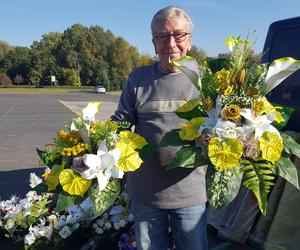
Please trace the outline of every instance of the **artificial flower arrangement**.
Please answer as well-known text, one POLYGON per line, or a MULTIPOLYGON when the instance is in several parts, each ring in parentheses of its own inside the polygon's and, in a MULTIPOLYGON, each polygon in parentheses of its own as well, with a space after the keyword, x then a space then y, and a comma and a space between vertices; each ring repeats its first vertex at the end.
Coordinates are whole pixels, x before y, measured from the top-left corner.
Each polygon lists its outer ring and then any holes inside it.
MULTIPOLYGON (((85 233, 90 245, 98 238, 112 237, 120 234, 122 230, 132 225, 133 217, 129 209, 129 199, 124 189, 122 179, 124 172, 133 171, 140 167, 142 160, 141 156, 147 143, 144 138, 128 130, 130 125, 126 122, 104 121, 99 121, 94 118, 101 102, 90 103, 84 108, 80 117, 73 119, 71 123, 66 124, 66 130, 61 130, 55 138, 55 143, 46 145, 44 150, 36 149, 43 164, 47 166, 45 172, 41 178, 32 173, 30 177, 30 184, 33 190, 28 193, 23 200, 13 195, 10 200, 0 201, 0 227, 6 236, 18 241, 24 240, 25 249, 39 249, 44 246, 55 249, 66 246, 66 241, 74 234, 73 240, 78 237, 82 239, 85 233)), ((133 247, 136 242, 132 241, 133 247)))
POLYGON ((266 95, 287 77, 300 68, 300 61, 289 57, 281 58, 274 61, 268 66, 256 62, 250 63, 251 41, 230 37, 225 41, 230 51, 230 56, 226 67, 214 73, 204 64, 200 68, 194 58, 187 56, 171 62, 189 77, 199 91, 199 97, 191 100, 175 111, 178 116, 187 120, 186 123, 181 124, 182 128, 170 131, 161 141, 160 146, 181 146, 171 161, 169 169, 176 167, 184 167, 189 168, 208 165, 206 176, 208 198, 212 208, 217 209, 222 208, 234 199, 239 189, 241 183, 253 192, 257 200, 260 211, 265 215, 267 204, 267 196, 275 181, 275 176, 281 176, 299 189, 297 170, 290 158, 295 156, 300 157, 300 146, 288 133, 280 131, 287 123, 293 109, 273 104, 267 100, 266 95))

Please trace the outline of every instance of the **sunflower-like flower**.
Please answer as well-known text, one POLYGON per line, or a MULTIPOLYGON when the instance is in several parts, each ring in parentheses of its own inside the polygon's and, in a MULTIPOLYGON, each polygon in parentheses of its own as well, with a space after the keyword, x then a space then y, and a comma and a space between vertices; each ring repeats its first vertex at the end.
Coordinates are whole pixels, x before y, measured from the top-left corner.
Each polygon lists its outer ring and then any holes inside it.
POLYGON ((120 141, 116 144, 116 148, 120 150, 121 154, 120 158, 116 164, 116 168, 117 167, 125 172, 133 171, 139 168, 143 161, 142 160, 139 156, 137 149, 140 149, 144 147, 147 143, 145 139, 139 135, 130 131, 122 131, 119 135, 120 141))
POLYGON ((236 105, 232 104, 230 105, 225 107, 222 111, 222 116, 225 120, 229 120, 235 122, 237 122, 240 118, 240 107, 236 105))
POLYGON ((73 170, 69 169, 64 169, 59 175, 59 181, 64 191, 70 194, 71 195, 77 195, 82 197, 92 184, 92 180, 87 180, 76 174, 73 170))
POLYGON ((243 145, 241 141, 235 138, 223 139, 217 137, 213 137, 210 141, 208 145, 208 155, 212 163, 218 170, 222 171, 230 169, 239 166, 239 161, 242 155, 243 151, 243 145))

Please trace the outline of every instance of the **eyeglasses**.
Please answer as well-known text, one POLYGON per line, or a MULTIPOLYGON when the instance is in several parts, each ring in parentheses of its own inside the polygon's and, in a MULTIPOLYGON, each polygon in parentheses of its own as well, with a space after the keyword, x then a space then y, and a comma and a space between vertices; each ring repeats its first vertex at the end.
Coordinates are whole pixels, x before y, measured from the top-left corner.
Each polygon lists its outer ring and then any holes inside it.
POLYGON ((171 36, 173 36, 176 43, 180 43, 185 41, 186 40, 186 36, 191 34, 192 33, 184 32, 178 32, 174 33, 161 33, 155 36, 156 39, 158 43, 162 44, 167 43, 170 39, 171 36))

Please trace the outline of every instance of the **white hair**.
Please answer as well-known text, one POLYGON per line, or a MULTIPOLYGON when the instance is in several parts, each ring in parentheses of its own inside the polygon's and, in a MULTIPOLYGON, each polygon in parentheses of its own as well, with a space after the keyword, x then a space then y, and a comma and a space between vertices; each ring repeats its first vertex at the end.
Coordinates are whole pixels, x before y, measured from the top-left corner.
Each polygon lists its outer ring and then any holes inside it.
POLYGON ((186 31, 190 32, 192 31, 193 25, 191 18, 184 10, 177 6, 168 6, 158 11, 154 16, 151 23, 151 29, 153 38, 156 34, 155 33, 155 27, 156 23, 162 20, 165 20, 169 18, 176 17, 182 17, 186 20, 188 25, 188 30, 186 31))

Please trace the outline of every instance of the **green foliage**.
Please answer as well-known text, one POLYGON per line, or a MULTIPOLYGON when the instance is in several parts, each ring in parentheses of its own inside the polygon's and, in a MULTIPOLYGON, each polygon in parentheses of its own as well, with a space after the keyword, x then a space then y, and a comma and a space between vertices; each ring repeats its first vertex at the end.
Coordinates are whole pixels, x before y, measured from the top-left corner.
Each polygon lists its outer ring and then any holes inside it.
POLYGON ((172 130, 164 135, 164 136, 161 140, 159 144, 159 147, 176 146, 182 146, 188 143, 182 141, 179 136, 179 129, 174 129, 172 130))
POLYGON ((282 130, 287 124, 294 110, 293 108, 288 107, 281 105, 275 104, 277 105, 271 104, 275 107, 279 107, 279 109, 277 109, 281 114, 284 120, 280 123, 273 121, 272 125, 276 127, 278 130, 282 130))
POLYGON ((157 150, 158 146, 153 144, 147 144, 139 151, 139 155, 142 160, 145 160, 146 159, 151 155, 157 150))
POLYGON ((201 48, 195 47, 197 46, 192 45, 192 46, 191 50, 187 53, 188 56, 192 56, 200 65, 205 59, 206 61, 207 53, 207 52, 201 48))
POLYGON ((69 207, 74 205, 78 204, 83 201, 83 200, 84 199, 79 196, 72 196, 64 192, 60 193, 59 192, 58 198, 55 209, 55 211, 60 212, 69 207))
POLYGON ((298 174, 297 169, 293 163, 288 157, 282 156, 277 162, 276 160, 275 166, 272 170, 274 175, 275 174, 283 178, 293 185, 298 189, 300 189, 299 186, 298 174))
POLYGON ((118 90, 122 89, 124 84, 133 68, 153 63, 154 61, 149 55, 139 54, 138 50, 122 38, 115 36, 110 30, 105 30, 99 26, 94 26, 86 27, 80 24, 75 24, 68 28, 63 33, 57 32, 44 33, 39 41, 34 41, 30 48, 20 47, 13 47, 6 43, 0 41, 0 63, 1 73, 6 73, 12 80, 18 75, 22 75, 24 79, 24 84, 33 85, 40 85, 47 86, 52 84, 49 76, 55 75, 58 85, 67 85, 76 86, 80 83, 86 86, 93 86, 100 83, 104 85, 109 90, 118 90))
POLYGON ((201 106, 200 104, 196 106, 196 107, 189 111, 184 112, 180 112, 176 111, 175 112, 177 116, 184 119, 189 120, 195 117, 206 117, 207 115, 207 114, 201 106))
POLYGON ((299 159, 300 157, 300 144, 297 143, 291 136, 286 133, 281 133, 282 139, 283 137, 284 151, 287 153, 292 155, 296 155, 299 159))
POLYGON ((80 86, 80 79, 78 73, 78 71, 76 69, 72 68, 73 69, 66 68, 64 70, 63 68, 65 83, 66 85, 75 86, 80 86))
POLYGON ((210 206, 214 212, 224 207, 232 201, 236 196, 239 190, 241 183, 241 175, 236 175, 235 170, 220 171, 216 171, 213 167, 209 166, 206 173, 206 182, 207 194, 210 206))
POLYGON ((195 168, 201 166, 203 166, 207 164, 207 158, 202 154, 201 149, 196 147, 192 145, 188 145, 180 148, 176 153, 169 164, 167 170, 168 170, 179 167, 186 168, 195 168))
POLYGON ((42 164, 51 168, 55 165, 60 163, 61 161, 61 157, 59 153, 54 150, 51 150, 49 146, 44 150, 42 150, 38 148, 36 148, 36 150, 41 160, 41 162, 42 164))
POLYGON ((261 160, 253 161, 243 160, 241 161, 242 167, 238 171, 238 173, 244 173, 242 182, 244 186, 251 190, 254 194, 256 196, 259 208, 263 215, 267 214, 266 213, 267 201, 267 196, 270 191, 271 186, 273 186, 275 177, 274 177, 272 168, 274 168, 274 165, 267 161, 261 160))
POLYGON ((7 85, 5 86, 9 85, 12 85, 12 82, 9 76, 5 74, 0 74, 0 85, 7 85))
POLYGON ((208 58, 208 65, 212 72, 214 73, 222 69, 223 68, 228 68, 229 61, 228 58, 208 58))
POLYGON ((95 185, 91 186, 88 192, 88 196, 91 198, 95 211, 94 218, 98 217, 110 207, 118 197, 120 194, 121 188, 120 184, 118 180, 111 180, 103 191, 99 191, 98 186, 98 184, 93 184, 95 185))

